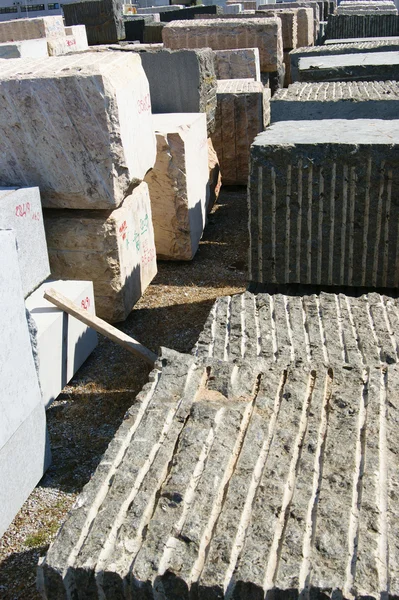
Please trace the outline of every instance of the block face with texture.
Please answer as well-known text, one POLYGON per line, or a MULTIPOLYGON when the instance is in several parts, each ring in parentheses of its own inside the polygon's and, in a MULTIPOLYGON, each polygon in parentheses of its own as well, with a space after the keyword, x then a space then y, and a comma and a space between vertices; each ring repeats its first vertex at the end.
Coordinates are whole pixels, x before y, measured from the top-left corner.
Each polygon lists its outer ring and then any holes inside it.
POLYGON ((25 305, 33 325, 30 330, 34 341, 32 345, 38 360, 38 374, 43 402, 46 408, 54 401, 79 368, 88 357, 97 345, 97 336, 96 332, 75 318, 56 307, 43 297, 46 290, 52 288, 91 314, 95 315, 95 307, 93 285, 91 281, 48 281, 42 285, 26 299, 25 305))
POLYGON ((45 210, 44 215, 52 278, 59 279, 93 280, 96 312, 99 317, 111 322, 122 321, 126 318, 157 272, 150 200, 147 183, 142 182, 131 193, 118 208, 112 211, 73 211, 45 210))
POLYGON ((0 394, 0 472, 2 483, 0 493, 0 500, 2 508, 0 512, 0 535, 3 534, 23 503, 43 474, 48 465, 49 455, 46 454, 46 421, 34 362, 26 317, 15 237, 12 231, 0 230, 0 254, 2 258, 0 262, 0 328, 1 332, 0 359, 2 378, 2 390, 0 394))
POLYGON ((215 57, 215 69, 217 80, 226 79, 246 79, 250 78, 260 82, 260 73, 259 48, 242 48, 244 49, 222 50, 218 50, 214 51, 215 57))
POLYGON ((364 14, 368 15, 375 14, 390 14, 397 15, 398 11, 393 1, 373 1, 369 2, 353 1, 343 1, 337 7, 336 12, 338 15, 345 14, 350 14, 348 15, 357 14, 361 15, 364 14))
POLYGON ((212 141, 220 162, 222 180, 225 185, 246 185, 248 180, 250 147, 255 137, 267 125, 270 102, 270 90, 263 87, 262 83, 253 81, 233 79, 234 80, 218 80, 218 101, 215 132, 212 136, 212 141))
POLYGON ((40 39, 24 40, 13 42, 6 42, 0 43, 0 59, 25 58, 42 58, 48 56, 48 50, 46 38, 38 38, 40 39))
POLYGON ((259 48, 260 60, 260 71, 265 72, 275 72, 281 67, 283 55, 281 25, 281 20, 274 18, 267 19, 255 18, 253 19, 201 19, 194 21, 175 21, 164 27, 162 35, 165 46, 173 49, 184 48, 210 47, 214 50, 221 50, 254 47, 259 48))
POLYGON ((65 27, 65 32, 67 39, 66 43, 69 51, 71 52, 82 51, 88 50, 89 47, 85 25, 72 25, 74 26, 65 27))
POLYGON ((306 57, 300 58, 298 67, 299 81, 343 81, 347 80, 358 81, 386 81, 390 80, 395 81, 399 81, 399 53, 395 52, 372 52, 361 54, 347 54, 327 56, 322 56, 315 59, 306 57))
POLYGON ((31 40, 41 38, 46 38, 52 40, 59 38, 65 38, 63 19, 61 15, 57 16, 50 16, 34 18, 21 19, 17 19, 9 21, 0 22, 0 43, 12 41, 31 40))
POLYGON ((200 113, 195 114, 172 113, 161 115, 154 115, 154 124, 157 140, 158 151, 155 166, 147 175, 145 180, 148 184, 151 201, 157 257, 161 259, 191 260, 195 254, 206 223, 206 216, 209 173, 208 166, 208 146, 205 115, 200 113))
POLYGON ((165 351, 111 444, 95 474, 82 493, 39 568, 39 583, 48 600, 77 595, 98 599, 163 597, 186 600, 190 597, 246 600, 278 593, 283 597, 298 596, 304 589, 315 597, 332 589, 346 598, 351 588, 361 590, 364 596, 377 598, 386 587, 379 571, 381 561, 390 578, 392 596, 398 593, 398 568, 395 560, 398 510, 394 491, 398 483, 396 459, 398 416, 395 400, 399 384, 397 369, 378 365, 371 369, 322 364, 303 365, 266 363, 263 367, 250 361, 226 362, 209 357, 203 360, 165 351), (378 525, 380 517, 386 526, 382 532, 378 525))
POLYGON ((381 287, 399 287, 399 275, 397 224, 397 207, 393 200, 399 192, 398 167, 399 120, 347 119, 311 121, 286 121, 275 123, 256 138, 251 148, 251 170, 249 188, 250 226, 250 281, 264 283, 293 283, 381 287))
MULTIPOLYGON (((311 45, 313 45, 318 36, 320 25, 319 7, 317 2, 312 2, 301 1, 297 2, 284 2, 284 9, 293 8, 298 9, 302 12, 298 12, 298 45, 303 45, 301 39, 302 35, 309 36, 312 41, 311 45), (312 11, 312 17, 310 17, 310 13, 304 13, 302 9, 307 9, 312 11), (301 28, 303 32, 300 32, 301 28)), ((259 5, 259 10, 270 9, 270 5, 259 5)))
POLYGON ((50 271, 39 189, 35 188, 0 188, 0 229, 12 229, 16 237, 20 273, 24 298, 35 289, 50 275, 50 271))
POLYGON ((75 25, 85 25, 89 45, 98 44, 113 43, 125 39, 125 31, 123 19, 123 12, 121 0, 102 0, 98 1, 92 1, 76 2, 68 4, 63 10, 65 18, 65 23, 67 27, 75 25))
POLYGON ((282 28, 283 50, 290 50, 297 47, 297 38, 298 22, 297 18, 298 14, 298 9, 286 9, 276 10, 272 9, 262 9, 262 11, 258 11, 258 16, 272 17, 277 17, 281 19, 282 23, 282 28))
POLYGON ((396 15, 387 15, 383 14, 375 15, 345 15, 329 14, 325 35, 326 39, 338 39, 351 38, 397 36, 399 35, 399 17, 396 15))
POLYGON ((299 77, 298 68, 300 58, 312 58, 317 60, 318 56, 323 56, 347 54, 363 54, 371 52, 384 52, 393 51, 397 52, 399 49, 399 39, 391 39, 393 40, 363 41, 348 43, 328 44, 320 46, 308 47, 300 47, 291 51, 290 53, 292 73, 292 78, 293 82, 298 81, 299 77))
POLYGON ((106 53, 83 53, 76 55, 49 58, 44 60, 8 60, 2 68, 0 76, 0 141, 5 151, 0 157, 0 186, 28 185, 40 187, 43 206, 61 208, 112 209, 121 203, 131 182, 140 182, 155 160, 155 138, 152 127, 151 103, 148 82, 141 65, 140 57, 129 53, 110 54, 106 53), (43 135, 43 123, 48 123, 47 134, 43 135))
POLYGON ((288 89, 280 90, 275 94, 271 101, 271 122, 298 120, 329 119, 373 119, 377 114, 380 119, 396 119, 399 114, 399 83, 394 81, 378 82, 349 82, 299 83, 293 83, 288 89))

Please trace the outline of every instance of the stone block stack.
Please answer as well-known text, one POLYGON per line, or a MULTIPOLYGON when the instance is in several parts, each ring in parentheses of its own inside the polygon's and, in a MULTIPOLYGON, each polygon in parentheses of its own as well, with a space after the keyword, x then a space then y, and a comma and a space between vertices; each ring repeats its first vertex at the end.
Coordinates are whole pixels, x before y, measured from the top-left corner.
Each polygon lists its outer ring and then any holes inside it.
MULTIPOLYGON (((308 8, 312 10, 313 16, 313 39, 312 46, 317 39, 319 34, 320 26, 320 8, 317 2, 313 0, 300 0, 295 2, 284 2, 284 9, 292 8, 297 9, 302 8, 308 8)), ((302 23, 308 22, 308 13, 301 12, 300 21, 302 23)), ((270 5, 259 4, 258 10, 271 9, 270 5)), ((298 40, 298 45, 308 45, 306 44, 302 44, 300 40, 298 40)), ((301 26, 299 24, 298 28, 301 26)))
MULTIPOLYGON (((46 17, 20 19, 0 22, 0 43, 19 42, 26 40, 32 40, 45 39, 47 44, 48 55, 55 56, 66 54, 68 50, 67 40, 62 16, 48 16, 46 17)), ((31 53, 27 56, 34 58, 31 53)))
POLYGON ((266 17, 279 17, 282 22, 283 54, 285 69, 284 87, 286 87, 292 82, 291 79, 290 65, 291 67, 289 52, 297 47, 298 31, 298 9, 286 9, 282 8, 276 9, 262 9, 262 11, 257 11, 258 16, 263 15, 266 17))
POLYGON ((52 275, 56 278, 93 280, 98 315, 111 321, 125 319, 156 271, 148 190, 145 184, 135 191, 155 161, 155 137, 152 126, 151 103, 148 83, 138 55, 129 54, 87 54, 51 58, 46 63, 29 61, 21 65, 19 61, 8 61, 0 76, 0 88, 3 99, 0 107, 1 143, 9 151, 0 157, 0 185, 36 185, 40 187, 43 207, 55 209, 60 219, 65 218, 62 209, 68 209, 71 237, 53 235, 54 214, 49 215, 49 247, 52 275), (142 241, 140 228, 127 230, 128 215, 119 223, 121 212, 132 213, 131 219, 148 220, 148 226, 142 241), (66 250, 73 245, 77 258, 80 252, 85 255, 84 267, 75 270, 66 250), (100 220, 93 210, 102 212, 102 224, 97 230, 104 238, 88 237, 85 228, 93 218, 94 229, 100 220), (98 264, 96 250, 99 245, 107 249, 102 264, 98 264), (42 131, 42 122, 49 124, 45 136, 42 131), (130 246, 129 261, 124 248, 129 242, 130 246), (108 294, 104 294, 103 288, 107 281, 108 294), (141 199, 134 207, 135 196, 141 199), (21 108, 28 105, 29 114, 21 108), (23 127, 19 120, 24 114, 23 127), (133 239, 137 232, 139 240, 133 239))

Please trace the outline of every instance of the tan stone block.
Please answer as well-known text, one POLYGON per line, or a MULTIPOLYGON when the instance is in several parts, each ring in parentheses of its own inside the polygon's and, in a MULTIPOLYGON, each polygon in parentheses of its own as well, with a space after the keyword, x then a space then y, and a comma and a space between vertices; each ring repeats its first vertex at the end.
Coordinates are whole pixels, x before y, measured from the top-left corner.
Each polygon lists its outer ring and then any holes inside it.
POLYGON ((265 89, 261 83, 249 80, 218 80, 218 102, 216 114, 216 123, 215 132, 211 137, 220 162, 222 180, 225 185, 246 185, 248 180, 250 147, 256 135, 263 130, 269 121, 270 109, 270 89, 265 89))
POLYGON ((313 46, 315 41, 314 29, 313 24, 313 10, 310 8, 298 8, 298 32, 297 43, 298 47, 309 46, 313 46))
POLYGON ((131 53, 105 53, 87 53, 36 60, 7 60, 0 73, 0 145, 3 150, 0 154, 0 186, 36 186, 40 188, 43 207, 69 208, 112 209, 122 202, 131 183, 139 183, 155 161, 155 137, 153 132, 149 86, 138 55, 131 53))
POLYGON ((185 47, 190 48, 204 47, 208 46, 215 50, 258 47, 260 56, 260 68, 262 72, 273 72, 278 70, 282 64, 283 56, 281 25, 281 20, 277 18, 264 18, 233 19, 201 19, 189 21, 174 21, 164 26, 162 34, 165 47, 176 49, 185 47))
POLYGON ((218 199, 222 182, 219 160, 216 152, 213 145, 211 138, 208 138, 208 167, 209 173, 208 188, 209 192, 207 195, 208 199, 207 204, 207 212, 210 211, 217 200, 218 199))
POLYGON ((0 22, 0 42, 15 41, 44 38, 51 39, 65 37, 63 17, 59 16, 51 16, 34 18, 18 19, 8 21, 0 22))
POLYGON ((205 113, 172 113, 166 114, 154 115, 154 124, 157 140, 157 159, 154 167, 146 176, 145 180, 148 184, 150 192, 156 248, 158 258, 173 260, 191 260, 196 252, 205 225, 209 174, 208 169, 208 150, 205 113))
POLYGON ((298 9, 262 9, 262 11, 257 11, 256 13, 258 17, 264 16, 267 17, 279 17, 282 22, 282 27, 283 49, 293 49, 297 47, 297 36, 298 20, 297 22, 298 9))
POLYGON ((126 319, 134 305, 157 273, 154 237, 149 193, 147 184, 143 182, 137 186, 118 208, 112 211, 92 211, 44 210, 44 217, 52 277, 59 279, 92 280, 94 285, 96 312, 102 318, 111 322, 117 322, 126 319))
POLYGON ((250 78, 260 82, 259 48, 238 48, 233 50, 218 50, 214 51, 215 59, 215 70, 217 79, 245 79, 250 78))

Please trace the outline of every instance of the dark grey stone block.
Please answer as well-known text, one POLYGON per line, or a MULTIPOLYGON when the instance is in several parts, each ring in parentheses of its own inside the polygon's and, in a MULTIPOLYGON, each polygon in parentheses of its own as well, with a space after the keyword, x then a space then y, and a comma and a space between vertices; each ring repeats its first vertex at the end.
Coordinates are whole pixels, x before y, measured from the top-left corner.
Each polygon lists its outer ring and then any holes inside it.
POLYGON ((65 23, 67 27, 74 25, 85 25, 89 45, 113 43, 125 39, 125 30, 122 15, 123 13, 121 0, 88 0, 90 1, 79 2, 63 5, 63 11, 65 19, 65 23))
POLYGON ((326 39, 356 38, 369 37, 399 36, 399 17, 396 15, 338 15, 329 14, 325 35, 326 39))
POLYGON ((304 57, 299 60, 299 81, 395 81, 399 80, 399 52, 372 52, 363 54, 347 54, 317 57, 313 58, 304 57))

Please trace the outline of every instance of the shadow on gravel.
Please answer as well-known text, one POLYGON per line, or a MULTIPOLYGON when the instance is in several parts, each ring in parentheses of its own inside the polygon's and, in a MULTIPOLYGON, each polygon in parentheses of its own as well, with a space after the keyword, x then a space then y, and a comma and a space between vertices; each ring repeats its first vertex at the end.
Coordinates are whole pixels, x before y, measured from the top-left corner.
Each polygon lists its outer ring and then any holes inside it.
POLYGON ((40 556, 42 556, 46 553, 48 546, 39 546, 23 552, 11 554, 4 560, 0 564, 0 596, 1 600, 42 600, 36 589, 36 574, 37 564, 40 556), (7 581, 6 585, 3 583, 7 581))

